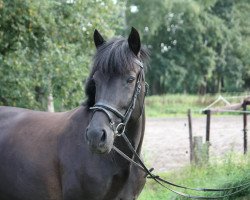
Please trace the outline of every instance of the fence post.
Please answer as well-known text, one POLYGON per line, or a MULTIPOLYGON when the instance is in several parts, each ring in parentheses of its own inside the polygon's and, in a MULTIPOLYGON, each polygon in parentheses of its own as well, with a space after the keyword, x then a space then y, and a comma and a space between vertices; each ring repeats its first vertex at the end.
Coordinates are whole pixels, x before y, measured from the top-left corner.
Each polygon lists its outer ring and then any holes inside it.
MULTIPOLYGON (((244 154, 247 154, 247 113, 245 112, 243 114, 243 131, 244 137, 243 135, 243 140, 244 144, 243 142, 244 148, 244 154)), ((247 103, 245 100, 242 105, 243 109, 243 111, 248 111, 247 110, 247 103)))
POLYGON ((194 161, 196 165, 202 165, 203 161, 203 151, 202 136, 194 136, 193 149, 194 147, 194 161))
POLYGON ((210 130, 211 114, 211 110, 206 110, 205 115, 206 113, 207 118, 206 119, 206 154, 207 154, 206 156, 208 162, 209 159, 209 155, 210 139, 210 130))
POLYGON ((192 122, 191 109, 188 109, 188 119, 189 135, 190 151, 190 163, 192 163, 194 159, 193 140, 192 126, 192 122))
POLYGON ((207 110, 206 113, 207 117, 206 124, 206 142, 209 142, 210 140, 210 128, 211 114, 211 110, 207 110))

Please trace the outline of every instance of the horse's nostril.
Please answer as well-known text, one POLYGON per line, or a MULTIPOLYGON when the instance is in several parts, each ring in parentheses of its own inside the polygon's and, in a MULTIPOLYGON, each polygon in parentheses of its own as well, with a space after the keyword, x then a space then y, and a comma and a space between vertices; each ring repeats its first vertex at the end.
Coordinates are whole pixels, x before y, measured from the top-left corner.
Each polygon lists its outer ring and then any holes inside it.
POLYGON ((102 133, 101 142, 105 142, 107 137, 106 131, 104 130, 102 130, 102 133))
POLYGON ((88 131, 88 127, 85 132, 85 136, 87 141, 89 141, 88 131))

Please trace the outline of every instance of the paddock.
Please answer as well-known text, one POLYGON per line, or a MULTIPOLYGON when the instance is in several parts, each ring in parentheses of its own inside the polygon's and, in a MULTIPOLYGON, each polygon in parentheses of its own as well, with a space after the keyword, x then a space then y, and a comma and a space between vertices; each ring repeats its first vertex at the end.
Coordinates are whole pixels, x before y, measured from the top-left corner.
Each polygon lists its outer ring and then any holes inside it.
MULTIPOLYGON (((190 163, 190 153, 188 127, 188 122, 187 117, 181 117, 177 118, 148 118, 146 122, 146 130, 143 148, 143 154, 148 165, 154 166, 157 171, 166 171, 178 169, 190 163)), ((211 159, 216 158, 220 158, 232 152, 243 153, 243 122, 242 115, 227 116, 221 115, 211 117, 211 126, 210 139, 211 143, 210 150, 210 155, 211 159)), ((206 117, 205 115, 201 117, 193 117, 192 121, 193 125, 193 136, 203 136, 203 142, 205 142, 206 128, 206 117)), ((248 145, 250 141, 248 136, 248 145)))

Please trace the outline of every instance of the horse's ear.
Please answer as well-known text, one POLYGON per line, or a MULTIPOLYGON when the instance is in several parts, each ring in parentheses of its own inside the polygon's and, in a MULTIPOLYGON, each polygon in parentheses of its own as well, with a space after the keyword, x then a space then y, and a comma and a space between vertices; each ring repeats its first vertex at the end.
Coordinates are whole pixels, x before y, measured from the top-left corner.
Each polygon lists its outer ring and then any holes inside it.
POLYGON ((101 35, 98 30, 95 29, 94 34, 94 41, 96 48, 97 48, 102 45, 105 41, 101 35))
POLYGON ((136 56, 137 56, 140 50, 141 46, 140 37, 138 32, 133 26, 130 33, 130 34, 128 38, 128 43, 130 48, 136 56))

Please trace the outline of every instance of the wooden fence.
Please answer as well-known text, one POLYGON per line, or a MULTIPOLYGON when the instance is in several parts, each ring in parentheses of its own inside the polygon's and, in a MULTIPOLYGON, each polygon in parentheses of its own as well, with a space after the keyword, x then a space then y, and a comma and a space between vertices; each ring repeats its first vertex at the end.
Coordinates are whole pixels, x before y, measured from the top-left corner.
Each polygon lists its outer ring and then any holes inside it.
POLYGON ((220 108, 213 109, 211 108, 204 110, 203 109, 203 114, 207 115, 206 116, 206 133, 205 144, 202 143, 202 138, 201 136, 197 136, 193 137, 192 124, 192 116, 190 108, 188 111, 188 121, 189 131, 190 153, 190 162, 192 163, 199 164, 204 161, 208 161, 209 159, 209 146, 211 145, 210 136, 211 124, 211 120, 212 114, 217 113, 237 113, 242 114, 243 118, 243 154, 247 154, 248 149, 246 148, 248 147, 247 140, 247 118, 249 113, 250 115, 250 111, 247 111, 247 106, 250 105, 250 98, 246 98, 242 103, 230 105, 220 108))

